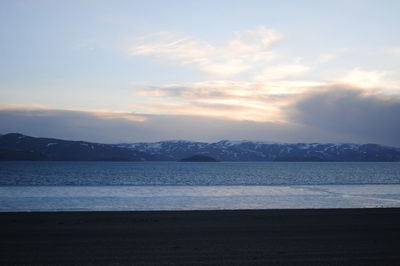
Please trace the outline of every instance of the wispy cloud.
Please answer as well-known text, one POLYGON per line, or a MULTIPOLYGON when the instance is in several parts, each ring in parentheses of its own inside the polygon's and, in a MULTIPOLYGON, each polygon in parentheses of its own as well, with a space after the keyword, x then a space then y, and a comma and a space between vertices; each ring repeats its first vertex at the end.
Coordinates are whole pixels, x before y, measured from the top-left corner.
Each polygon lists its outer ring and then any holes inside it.
POLYGON ((87 112, 94 116, 98 117, 102 119, 124 119, 130 121, 138 122, 142 122, 146 120, 145 116, 138 115, 134 113, 122 111, 99 110, 98 110, 89 110, 87 112))
MULTIPOLYGON (((67 113, 72 114, 77 113, 86 114, 90 116, 94 116, 100 119, 105 119, 103 120, 112 119, 122 119, 130 121, 138 122, 142 122, 146 120, 146 117, 131 112, 110 110, 83 110, 70 109, 66 110, 63 110, 63 113, 67 113)), ((7 111, 12 111, 25 112, 26 115, 35 116, 51 116, 58 111, 43 105, 31 105, 9 104, 0 104, 0 110, 7 111)))
POLYGON ((130 56, 150 56, 168 60, 172 60, 182 64, 191 64, 196 66, 202 71, 218 77, 227 77, 248 71, 257 66, 257 63, 271 60, 277 54, 269 48, 282 37, 273 30, 265 27, 261 27, 255 30, 246 30, 236 32, 233 39, 223 46, 216 46, 206 41, 195 38, 191 36, 179 36, 169 32, 162 32, 139 38, 136 39, 136 43, 129 51, 130 56))
MULTIPOLYGON (((140 91, 140 95, 149 97, 149 100, 139 106, 144 112, 170 114, 203 115, 213 117, 218 117, 231 120, 248 120, 260 122, 284 122, 284 108, 296 99, 296 95, 301 91, 300 87, 301 83, 290 84, 287 82, 280 84, 281 81, 272 81, 268 83, 254 82, 239 82, 224 80, 213 81, 178 84, 171 84, 160 86, 153 86, 140 91), (286 93, 291 86, 295 92, 286 93), (284 85, 284 89, 280 87, 284 85)), ((311 84, 307 83, 305 89, 310 90, 311 84)))

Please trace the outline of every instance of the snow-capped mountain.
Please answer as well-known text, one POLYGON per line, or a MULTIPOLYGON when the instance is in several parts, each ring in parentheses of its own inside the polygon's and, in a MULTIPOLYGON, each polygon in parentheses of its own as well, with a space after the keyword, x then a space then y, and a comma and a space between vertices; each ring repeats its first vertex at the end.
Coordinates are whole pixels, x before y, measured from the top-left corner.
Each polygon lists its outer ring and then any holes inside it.
POLYGON ((57 161, 61 160, 78 161, 97 161, 101 160, 110 161, 176 161, 196 155, 205 155, 220 161, 400 161, 400 149, 374 144, 345 144, 295 143, 282 143, 247 141, 235 141, 225 140, 213 143, 197 142, 178 140, 149 143, 107 144, 63 140, 47 138, 37 138, 15 133, 0 135, 0 160, 50 160, 57 161))
POLYGON ((118 146, 150 154, 157 157, 162 160, 178 160, 196 154, 202 154, 210 156, 220 161, 400 161, 400 149, 391 147, 374 144, 353 144, 343 143, 339 144, 333 143, 324 144, 318 143, 280 143, 268 142, 246 141, 237 141, 225 140, 213 143, 195 142, 179 140, 181 141, 166 141, 151 143, 142 143, 120 144, 118 146))

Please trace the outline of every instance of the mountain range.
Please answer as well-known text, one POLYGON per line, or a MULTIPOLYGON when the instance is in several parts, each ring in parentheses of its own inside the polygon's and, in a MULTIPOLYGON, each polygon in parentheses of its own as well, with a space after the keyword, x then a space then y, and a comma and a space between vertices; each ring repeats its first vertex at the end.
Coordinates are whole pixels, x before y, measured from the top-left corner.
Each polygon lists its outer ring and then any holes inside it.
POLYGON ((236 141, 224 140, 214 143, 198 142, 179 140, 165 141, 150 143, 139 143, 105 144, 80 141, 72 141, 49 138, 38 138, 15 133, 0 135, 0 160, 30 160, 53 161, 176 161, 196 155, 204 155, 209 156, 219 161, 400 161, 400 148, 386 146, 374 144, 328 143, 280 143, 253 141, 236 141))

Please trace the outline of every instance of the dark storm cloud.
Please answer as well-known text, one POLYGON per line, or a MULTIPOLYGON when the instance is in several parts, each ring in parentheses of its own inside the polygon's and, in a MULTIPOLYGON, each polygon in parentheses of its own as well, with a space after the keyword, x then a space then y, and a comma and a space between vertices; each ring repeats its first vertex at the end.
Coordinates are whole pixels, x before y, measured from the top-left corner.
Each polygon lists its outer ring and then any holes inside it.
POLYGON ((321 92, 308 94, 294 105, 289 113, 291 120, 306 126, 312 126, 333 134, 340 134, 348 136, 355 142, 364 142, 382 143, 392 145, 400 146, 400 100, 399 98, 373 94, 369 95, 358 89, 335 86, 321 92))

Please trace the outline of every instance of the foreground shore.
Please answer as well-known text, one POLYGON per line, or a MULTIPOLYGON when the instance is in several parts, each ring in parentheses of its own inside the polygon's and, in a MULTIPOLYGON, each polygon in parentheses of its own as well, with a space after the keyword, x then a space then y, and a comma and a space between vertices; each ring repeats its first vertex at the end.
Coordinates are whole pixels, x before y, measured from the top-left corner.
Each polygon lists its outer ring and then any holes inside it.
POLYGON ((0 213, 0 265, 166 265, 400 265, 400 209, 317 209, 312 210, 267 210, 139 212, 60 212, 38 213, 0 213))

